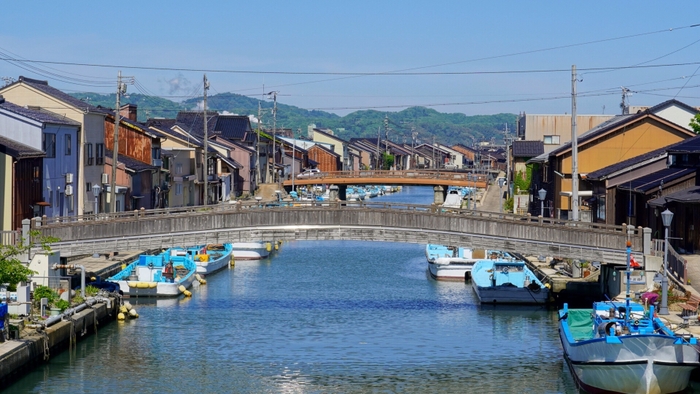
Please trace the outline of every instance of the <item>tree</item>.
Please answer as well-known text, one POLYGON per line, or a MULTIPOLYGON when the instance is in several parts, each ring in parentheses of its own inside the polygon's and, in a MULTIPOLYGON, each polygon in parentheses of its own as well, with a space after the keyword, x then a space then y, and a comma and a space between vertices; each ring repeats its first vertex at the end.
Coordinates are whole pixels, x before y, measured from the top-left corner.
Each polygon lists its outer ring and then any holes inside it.
POLYGON ((390 170, 394 163, 394 156, 389 154, 385 152, 384 154, 383 152, 383 165, 382 169, 386 170, 390 170))
POLYGON ((700 134, 700 113, 698 113, 692 118, 690 123, 689 124, 689 125, 693 130, 696 134, 700 134))
MULTIPOLYGON (((0 245, 0 284, 9 284, 8 289, 12 291, 16 289, 17 284, 21 282, 26 282, 30 276, 36 273, 19 260, 19 256, 23 255, 37 245, 34 241, 26 242, 25 238, 20 245, 0 245)), ((37 239, 43 251, 50 252, 50 243, 58 241, 57 238, 41 236, 37 230, 30 231, 30 240, 37 239)))

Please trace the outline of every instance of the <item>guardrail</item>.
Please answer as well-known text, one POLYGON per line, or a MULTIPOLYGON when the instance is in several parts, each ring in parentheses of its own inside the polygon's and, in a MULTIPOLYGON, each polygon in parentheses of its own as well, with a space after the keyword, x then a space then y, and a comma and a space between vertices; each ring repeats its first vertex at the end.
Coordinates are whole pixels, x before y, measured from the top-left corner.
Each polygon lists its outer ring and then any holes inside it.
POLYGON ((490 175, 457 170, 360 170, 358 171, 335 171, 321 172, 308 177, 294 178, 298 180, 321 180, 325 178, 342 179, 354 178, 363 179, 367 178, 398 179, 420 179, 443 180, 475 180, 478 182, 486 182, 490 175))
POLYGON ((0 244, 3 245, 16 245, 20 243, 21 237, 21 232, 19 231, 1 231, 0 234, 0 244))
MULTIPOLYGON (((683 284, 687 284, 687 261, 676 252, 672 245, 668 244, 667 264, 667 268, 670 275, 683 284)), ((663 258, 664 254, 664 250, 666 243, 664 239, 652 239, 652 245, 651 254, 663 258)))
MULTIPOLYGON (((558 226, 575 227, 582 231, 592 231, 618 233, 627 232, 627 225, 615 225, 548 218, 540 216, 520 215, 506 213, 482 211, 470 209, 445 209, 436 205, 428 205, 404 203, 363 201, 356 202, 336 201, 280 201, 276 202, 236 201, 231 203, 202 206, 194 206, 147 210, 143 209, 125 212, 93 214, 89 215, 61 217, 48 217, 36 218, 32 222, 32 227, 79 225, 97 221, 132 221, 154 219, 164 215, 188 215, 193 216, 214 214, 218 212, 291 209, 346 209, 407 210, 411 210, 441 215, 468 216, 475 218, 518 223, 526 223, 542 226, 558 226)), ((636 228, 634 236, 642 236, 641 228, 636 228)))

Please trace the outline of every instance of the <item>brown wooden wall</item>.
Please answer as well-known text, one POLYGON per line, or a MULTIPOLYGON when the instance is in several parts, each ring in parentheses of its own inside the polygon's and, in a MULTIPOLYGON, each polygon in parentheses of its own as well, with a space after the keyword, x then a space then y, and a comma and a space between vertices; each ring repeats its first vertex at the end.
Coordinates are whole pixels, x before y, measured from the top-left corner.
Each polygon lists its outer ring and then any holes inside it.
POLYGON ((330 153, 325 150, 315 146, 309 149, 308 152, 309 159, 317 162, 318 164, 317 168, 323 172, 334 171, 340 171, 342 168, 338 157, 330 153))
MULTIPOLYGON (((121 123, 119 130, 119 155, 126 156, 150 165, 152 162, 152 145, 151 138, 143 133, 121 123)), ((109 150, 113 150, 114 142, 114 120, 106 117, 105 124, 105 148, 109 150)))
POLYGON ((14 194, 14 200, 12 229, 20 229, 22 224, 22 220, 34 217, 34 210, 33 206, 38 202, 43 201, 42 192, 42 185, 41 181, 43 172, 42 168, 43 158, 33 158, 29 159, 20 159, 15 166, 15 176, 13 188, 14 194), (38 173, 34 174, 36 168, 38 173))

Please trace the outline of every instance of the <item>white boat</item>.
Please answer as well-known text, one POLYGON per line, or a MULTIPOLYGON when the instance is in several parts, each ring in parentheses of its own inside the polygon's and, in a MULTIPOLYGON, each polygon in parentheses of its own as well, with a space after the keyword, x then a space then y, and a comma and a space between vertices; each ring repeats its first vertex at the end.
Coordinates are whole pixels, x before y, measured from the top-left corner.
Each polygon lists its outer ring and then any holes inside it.
POLYGON ((691 336, 677 335, 665 326, 659 318, 654 316, 654 305, 650 306, 648 312, 638 302, 596 302, 592 309, 568 309, 567 303, 559 313, 559 334, 567 363, 579 387, 589 392, 600 393, 673 393, 682 392, 688 386, 691 371, 700 365, 698 361, 697 339, 691 336))
POLYGON ((481 303, 528 304, 543 304, 547 302, 549 295, 549 290, 526 265, 523 261, 511 260, 494 260, 484 259, 476 261, 471 271, 472 285, 481 303))
POLYGON ((272 247, 271 243, 267 242, 266 243, 260 242, 239 242, 237 243, 232 243, 232 254, 235 260, 260 260, 268 257, 272 247))
POLYGON ((559 334, 566 360, 579 387, 590 392, 637 393, 678 393, 688 388, 691 371, 700 366, 697 339, 690 334, 675 334, 656 316, 653 304, 648 309, 630 299, 631 246, 628 241, 627 252, 627 287, 624 301, 593 302, 593 309, 569 309, 566 303, 559 312, 559 334))
POLYGON ((436 280, 459 281, 464 281, 469 279, 472 267, 477 260, 471 258, 451 257, 440 257, 431 262, 428 263, 428 271, 431 277, 436 280))
POLYGON ((211 274, 220 270, 228 266, 230 263, 232 252, 232 244, 227 243, 225 244, 210 244, 203 246, 199 255, 195 255, 196 272, 205 275, 211 274))
POLYGON ((156 255, 141 255, 138 260, 131 263, 115 275, 106 280, 116 283, 125 296, 134 297, 171 297, 179 295, 191 287, 196 271, 195 256, 201 251, 201 247, 185 248, 176 247, 168 249, 156 255), (173 277, 171 282, 164 274, 167 270, 168 263, 172 263, 173 277))

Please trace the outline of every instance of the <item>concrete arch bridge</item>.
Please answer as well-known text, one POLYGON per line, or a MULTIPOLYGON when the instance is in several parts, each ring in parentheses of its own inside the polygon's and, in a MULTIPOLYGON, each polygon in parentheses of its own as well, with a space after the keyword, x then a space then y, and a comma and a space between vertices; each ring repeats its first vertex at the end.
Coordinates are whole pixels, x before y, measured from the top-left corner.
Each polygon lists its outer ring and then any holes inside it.
POLYGON ((117 213, 65 218, 47 218, 32 220, 32 227, 39 229, 43 234, 61 239, 51 247, 65 257, 97 253, 131 250, 141 250, 207 243, 243 242, 265 240, 347 240, 399 242, 421 244, 434 243, 510 251, 526 254, 552 256, 622 264, 626 262, 626 242, 629 236, 633 252, 648 254, 651 242, 651 233, 649 229, 566 221, 470 210, 445 210, 438 206, 395 203, 363 203, 331 202, 300 204, 302 203, 237 203, 219 205, 117 213))

